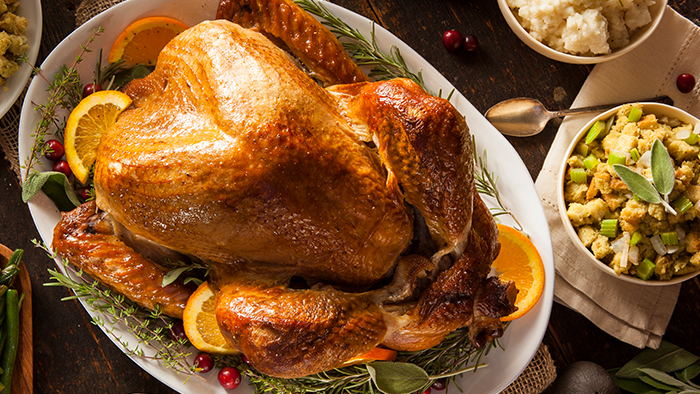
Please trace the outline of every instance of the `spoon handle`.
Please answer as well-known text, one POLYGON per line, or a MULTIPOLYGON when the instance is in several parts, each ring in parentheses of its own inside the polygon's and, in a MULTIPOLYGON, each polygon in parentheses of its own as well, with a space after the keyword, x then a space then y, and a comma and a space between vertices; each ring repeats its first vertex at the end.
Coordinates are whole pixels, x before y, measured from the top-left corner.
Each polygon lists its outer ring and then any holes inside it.
MULTIPOLYGON (((586 107, 568 109, 556 111, 551 111, 550 114, 554 117, 561 117, 569 115, 604 111, 605 110, 628 103, 629 101, 626 102, 613 104, 608 104, 586 107)), ((668 104, 673 106, 673 101, 669 96, 664 95, 648 99, 640 100, 636 100, 636 102, 660 102, 668 104)))

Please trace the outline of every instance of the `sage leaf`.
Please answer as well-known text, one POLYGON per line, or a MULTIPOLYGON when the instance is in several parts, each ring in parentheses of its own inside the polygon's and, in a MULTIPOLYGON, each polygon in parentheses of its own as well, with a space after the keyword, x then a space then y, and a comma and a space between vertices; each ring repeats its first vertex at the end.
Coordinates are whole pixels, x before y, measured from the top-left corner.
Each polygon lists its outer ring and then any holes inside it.
POLYGON ((169 271, 163 276, 162 283, 162 287, 165 287, 174 282, 175 282, 182 273, 190 269, 190 267, 181 267, 169 271))
POLYGON ((673 344, 666 341, 662 341, 658 349, 654 349, 646 348, 621 368, 615 375, 616 377, 630 379, 639 377, 642 373, 638 370, 641 368, 651 368, 666 372, 671 372, 683 369, 697 362, 700 358, 697 356, 673 344))
POLYGON ((140 64, 136 66, 131 68, 125 69, 115 74, 110 89, 116 90, 120 89, 126 85, 126 84, 135 79, 140 79, 145 77, 153 71, 155 67, 140 64))
POLYGON ((374 362, 366 366, 372 380, 376 386, 382 393, 389 394, 405 394, 412 393, 425 387, 430 381, 428 374, 421 368, 415 364, 396 362, 374 362))
POLYGON ((687 383, 694 378, 700 374, 700 361, 696 361, 696 362, 680 371, 677 371, 675 374, 678 379, 687 383))
POLYGON ((25 203, 35 196, 39 191, 43 191, 54 203, 60 211, 69 211, 80 205, 80 201, 65 174, 59 172, 50 171, 46 172, 31 172, 22 184, 22 198, 25 203))
POLYGON ((623 379, 616 377, 618 376, 612 375, 613 379, 618 387, 621 389, 634 394, 645 394, 654 393, 663 394, 663 392, 657 390, 653 387, 637 379, 623 379))
POLYGON ((649 376, 644 376, 644 375, 639 377, 639 381, 640 380, 645 383, 658 389, 664 390, 667 391, 676 391, 682 387, 671 386, 673 385, 668 385, 658 381, 655 379, 649 376))
POLYGON ((700 394, 700 390, 684 390, 684 391, 677 393, 680 394, 700 394))
POLYGON ((612 166, 616 173, 634 194, 645 201, 656 204, 661 203, 662 199, 655 187, 644 176, 633 170, 621 164, 616 164, 612 166))
POLYGON ((673 189, 675 182, 675 173, 673 163, 668 153, 661 140, 656 139, 652 145, 651 154, 651 167, 652 177, 655 186, 659 193, 666 195, 670 194, 673 189))

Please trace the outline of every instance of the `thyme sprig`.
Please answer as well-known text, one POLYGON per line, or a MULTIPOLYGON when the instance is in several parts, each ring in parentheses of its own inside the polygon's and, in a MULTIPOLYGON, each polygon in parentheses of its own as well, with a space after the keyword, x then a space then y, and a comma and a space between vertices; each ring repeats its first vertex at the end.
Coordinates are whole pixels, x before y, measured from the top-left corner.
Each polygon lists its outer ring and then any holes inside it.
POLYGON ((504 202, 500 195, 497 184, 498 178, 496 174, 489 171, 487 161, 487 153, 485 149, 482 156, 477 153, 475 140, 472 137, 473 150, 475 167, 474 174, 477 192, 484 195, 491 197, 495 200, 498 205, 498 207, 491 208, 491 212, 494 217, 502 215, 509 215, 517 224, 518 230, 522 231, 523 227, 504 202))
POLYGON ((363 34, 333 14, 323 5, 313 0, 294 0, 300 7, 307 12, 322 19, 321 21, 340 41, 357 65, 361 67, 371 67, 369 76, 376 80, 383 80, 395 78, 406 78, 411 79, 427 91, 421 72, 415 73, 410 70, 397 47, 392 45, 387 53, 383 52, 377 44, 375 35, 374 24, 372 24, 372 30, 370 39, 366 38, 363 34))
MULTIPOLYGON (((287 379, 275 378, 262 374, 236 356, 217 356, 215 359, 218 366, 233 366, 249 379, 255 388, 257 393, 273 393, 292 394, 301 392, 312 393, 330 393, 365 394, 378 392, 366 365, 355 365, 331 370, 299 378, 287 379)), ((502 348, 497 340, 490 341, 483 349, 477 349, 470 340, 468 334, 468 328, 462 328, 451 333, 438 345, 429 349, 413 352, 398 352, 396 362, 411 363, 423 369, 429 375, 429 379, 424 388, 430 387, 436 380, 444 377, 454 383, 458 374, 468 371, 474 371, 485 365, 481 363, 483 357, 496 347, 502 348)))
POLYGON ((25 179, 27 179, 34 166, 40 162, 40 158, 46 153, 46 136, 50 134, 61 136, 65 127, 66 118, 58 116, 58 111, 63 110, 70 112, 79 102, 81 98, 81 83, 80 76, 76 68, 84 59, 85 54, 92 52, 88 46, 105 30, 101 27, 94 31, 85 44, 80 45, 81 50, 71 66, 62 65, 57 73, 55 73, 53 81, 49 81, 36 66, 29 63, 33 69, 35 74, 44 79, 48 84, 49 96, 44 104, 33 103, 36 109, 40 114, 41 118, 30 137, 35 139, 29 156, 23 166, 25 170, 25 179))
POLYGON ((189 342, 185 339, 172 339, 169 334, 173 327, 174 321, 170 318, 163 315, 161 307, 153 311, 135 304, 122 295, 101 286, 100 282, 87 276, 82 269, 77 269, 42 243, 34 240, 35 245, 47 252, 50 258, 61 262, 66 274, 57 269, 49 269, 50 281, 43 286, 60 286, 68 288, 73 292, 73 296, 63 297, 62 301, 81 299, 94 311, 99 313, 92 317, 92 323, 100 327, 119 344, 127 355, 157 361, 167 367, 189 376, 195 375, 195 369, 188 361, 187 357, 191 355, 189 342), (138 340, 137 344, 133 345, 124 340, 116 327, 121 324, 125 326, 128 332, 132 333, 138 340), (145 354, 144 347, 151 349, 156 353, 150 355, 145 354))

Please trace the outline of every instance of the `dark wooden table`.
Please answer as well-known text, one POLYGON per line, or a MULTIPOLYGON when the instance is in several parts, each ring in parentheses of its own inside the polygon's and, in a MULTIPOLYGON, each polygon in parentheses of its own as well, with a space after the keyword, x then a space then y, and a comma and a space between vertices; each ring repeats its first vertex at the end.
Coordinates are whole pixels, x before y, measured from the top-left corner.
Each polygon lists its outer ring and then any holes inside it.
MULTIPOLYGON (((391 31, 435 66, 482 113, 492 105, 504 99, 523 96, 539 98, 549 109, 569 108, 592 67, 557 63, 539 55, 520 42, 503 20, 495 0, 468 1, 462 0, 332 0, 337 4, 370 18, 391 31), (441 36, 444 31, 452 28, 478 36, 480 46, 477 52, 450 54, 442 47, 441 36)), ((34 248, 30 240, 39 238, 27 208, 21 201, 19 184, 10 172, 5 160, 0 158, 0 242, 11 248, 23 248, 33 286, 34 348, 34 389, 36 393, 173 393, 170 389, 144 372, 118 349, 90 320, 89 316, 76 301, 61 302, 61 298, 70 295, 66 289, 42 286, 49 280, 47 271, 54 263, 41 251, 34 248)), ((608 368, 620 366, 640 351, 606 334, 582 316, 555 303, 545 340, 559 370, 577 360, 589 360, 608 368)), ((664 338, 700 356, 700 281, 696 279, 683 284, 680 297, 664 338)), ((74 29, 77 0, 43 0, 44 27, 39 63, 43 60, 60 41, 74 29)), ((510 140, 526 164, 533 179, 537 176, 560 123, 554 120, 538 137, 510 140)), ((671 7, 700 25, 700 3, 690 0, 669 0, 671 7)))

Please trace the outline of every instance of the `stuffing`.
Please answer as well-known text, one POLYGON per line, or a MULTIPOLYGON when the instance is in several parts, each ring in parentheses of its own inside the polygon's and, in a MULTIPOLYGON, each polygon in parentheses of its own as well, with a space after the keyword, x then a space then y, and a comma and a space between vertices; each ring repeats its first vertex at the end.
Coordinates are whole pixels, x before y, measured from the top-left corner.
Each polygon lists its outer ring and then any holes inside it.
MULTIPOLYGON (((568 208, 566 213, 581 242, 599 260, 610 267, 619 275, 636 275, 638 262, 646 258, 655 262, 654 279, 665 280, 700 269, 700 188, 700 143, 687 137, 699 127, 691 124, 684 124, 678 120, 643 112, 643 105, 636 103, 622 106, 607 124, 611 125, 608 133, 588 144, 588 151, 598 159, 599 165, 587 171, 587 183, 575 184, 567 180, 564 197, 568 208), (668 203, 668 209, 657 200, 645 201, 642 197, 647 193, 629 186, 617 173, 609 162, 609 154, 614 151, 618 157, 628 156, 623 164, 650 180, 649 187, 653 188, 649 151, 656 140, 660 140, 664 145, 673 165, 673 188, 667 196, 659 196, 668 203), (663 233, 676 233, 681 245, 670 252, 662 253, 658 245, 655 249, 651 241, 663 233), (608 237, 600 234, 600 224, 603 219, 617 219, 618 230, 615 236, 608 237), (626 248, 620 246, 634 237, 635 243, 626 248), (634 250, 632 254, 623 254, 623 250, 634 250), (637 118, 638 112, 634 108, 642 111, 642 115, 637 118), (632 190, 636 190, 641 195, 635 195, 632 190), (691 203, 682 203, 685 198, 691 203)), ((585 158, 579 155, 572 155, 567 162, 572 168, 581 166, 585 158)))

